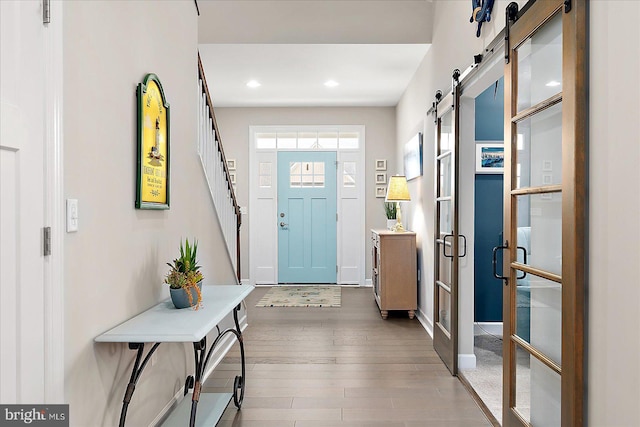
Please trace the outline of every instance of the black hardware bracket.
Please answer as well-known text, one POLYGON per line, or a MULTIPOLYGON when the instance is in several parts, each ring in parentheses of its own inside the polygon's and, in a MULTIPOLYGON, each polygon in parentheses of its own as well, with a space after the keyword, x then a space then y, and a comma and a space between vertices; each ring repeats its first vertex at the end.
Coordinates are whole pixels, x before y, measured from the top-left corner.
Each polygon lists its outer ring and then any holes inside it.
POLYGON ((441 90, 437 90, 435 94, 435 101, 432 108, 433 108, 435 118, 434 119, 434 123, 436 123, 437 125, 438 119, 438 106, 443 97, 443 94, 441 90))
POLYGON ((456 69, 453 70, 452 77, 454 83, 454 87, 459 84, 459 79, 461 74, 460 70, 456 68, 456 69))
POLYGON ((508 64, 510 60, 510 42, 509 44, 510 36, 510 29, 511 25, 517 21, 518 17, 519 5, 515 2, 511 2, 507 7, 505 11, 506 24, 505 29, 505 63, 508 64))

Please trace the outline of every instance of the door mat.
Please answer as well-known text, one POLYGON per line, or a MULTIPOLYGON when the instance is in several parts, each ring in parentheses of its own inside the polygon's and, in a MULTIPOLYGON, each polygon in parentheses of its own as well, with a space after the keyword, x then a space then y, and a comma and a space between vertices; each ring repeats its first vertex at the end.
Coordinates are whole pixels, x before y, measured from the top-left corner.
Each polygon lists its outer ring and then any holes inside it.
POLYGON ((282 286, 272 287, 256 305, 256 307, 333 307, 337 308, 341 307, 341 286, 282 286))

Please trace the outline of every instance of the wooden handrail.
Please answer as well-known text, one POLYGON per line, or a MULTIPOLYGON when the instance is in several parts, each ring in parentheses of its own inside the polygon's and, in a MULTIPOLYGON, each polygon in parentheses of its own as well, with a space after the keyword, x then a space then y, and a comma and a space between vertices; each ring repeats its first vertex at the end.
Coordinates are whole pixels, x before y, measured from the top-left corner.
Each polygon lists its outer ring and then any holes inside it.
POLYGON ((222 141, 214 112, 213 104, 209 92, 204 71, 199 52, 198 53, 198 74, 203 84, 203 93, 205 96, 207 105, 209 108, 209 114, 214 126, 215 137, 218 142, 217 146, 223 163, 224 172, 226 177, 227 186, 230 193, 237 221, 236 240, 236 248, 237 274, 238 282, 241 283, 240 244, 240 228, 242 222, 240 208, 232 185, 222 141))

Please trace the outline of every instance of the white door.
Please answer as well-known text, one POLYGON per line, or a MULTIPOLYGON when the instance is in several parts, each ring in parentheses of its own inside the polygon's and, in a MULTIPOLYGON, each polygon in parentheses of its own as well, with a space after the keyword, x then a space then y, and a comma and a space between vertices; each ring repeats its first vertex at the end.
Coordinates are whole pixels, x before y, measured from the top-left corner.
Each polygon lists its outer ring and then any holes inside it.
POLYGON ((20 403, 45 403, 45 332, 44 280, 43 229, 45 222, 45 107, 44 31, 42 5, 40 1, 2 1, 0 3, 0 231, 0 400, 3 404, 20 403))

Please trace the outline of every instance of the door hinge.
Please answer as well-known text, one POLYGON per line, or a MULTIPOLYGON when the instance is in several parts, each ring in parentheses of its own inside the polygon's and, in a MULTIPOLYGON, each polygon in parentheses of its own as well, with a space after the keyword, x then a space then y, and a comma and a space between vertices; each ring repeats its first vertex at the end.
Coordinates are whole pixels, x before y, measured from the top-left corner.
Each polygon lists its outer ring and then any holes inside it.
POLYGON ((565 0, 564 3, 564 11, 565 13, 569 13, 570 12, 572 7, 571 0, 565 0))
POLYGON ((47 256, 51 255, 51 227, 44 227, 43 230, 43 256, 47 256))
POLYGON ((43 10, 43 24, 49 24, 51 19, 50 12, 50 0, 42 0, 43 10))
POLYGON ((336 273, 338 273, 338 267, 336 264, 336 273))
POLYGON ((336 222, 338 222, 338 213, 336 213, 336 222))

